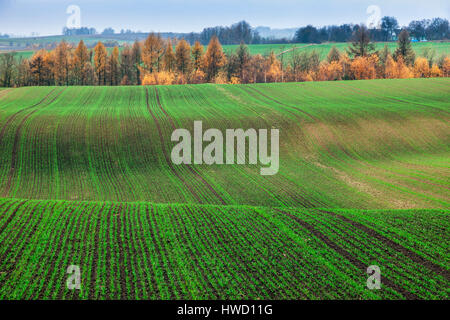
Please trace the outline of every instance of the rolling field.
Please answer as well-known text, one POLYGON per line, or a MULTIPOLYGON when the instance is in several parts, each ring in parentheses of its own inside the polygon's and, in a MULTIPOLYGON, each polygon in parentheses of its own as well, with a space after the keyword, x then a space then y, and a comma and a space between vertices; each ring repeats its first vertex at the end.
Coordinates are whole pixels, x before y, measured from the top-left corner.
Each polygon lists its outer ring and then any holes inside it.
POLYGON ((449 134, 449 78, 425 79, 244 85, 204 85, 153 87, 36 87, 5 90, 0 93, 0 195, 8 198, 99 201, 148 201, 158 203, 185 203, 271 206, 381 209, 446 208, 449 204, 448 176, 449 134), (169 159, 173 145, 169 138, 176 127, 192 130, 194 120, 202 120, 204 128, 232 128, 280 128, 280 170, 276 176, 260 176, 258 165, 238 166, 205 165, 189 166, 174 166, 169 159))
POLYGON ((449 213, 441 210, 401 211, 376 211, 310 210, 295 208, 267 208, 185 205, 155 205, 140 203, 112 203, 2 200, 0 204, 3 212, 0 222, 1 260, 0 299, 235 299, 418 299, 448 299, 448 241, 449 213), (383 290, 370 291, 366 287, 366 269, 371 264, 381 265, 383 290), (66 270, 71 263, 81 267, 82 290, 70 291, 65 286, 66 270))
MULTIPOLYGON (((319 54, 321 60, 325 59, 333 46, 336 46, 340 52, 346 52, 346 51, 350 43, 341 42, 343 43, 333 43, 311 44, 302 43, 290 44, 271 44, 249 45, 249 50, 251 54, 258 54, 267 55, 272 51, 278 54, 293 48, 297 48, 297 52, 307 51, 310 52, 314 50, 319 54)), ((437 59, 441 54, 450 55, 450 42, 431 42, 413 42, 412 47, 417 56, 423 56, 425 50, 431 50, 435 52, 437 59)), ((397 47, 397 42, 374 42, 376 50, 382 50, 387 44, 392 54, 397 47)), ((234 51, 237 49, 238 45, 224 45, 224 51, 234 51)), ((286 58, 289 59, 292 51, 286 53, 286 58)))
MULTIPOLYGON (((33 37, 15 38, 0 38, 0 47, 10 46, 25 47, 29 46, 33 44, 44 45, 44 46, 50 44, 57 42, 65 41, 72 44, 78 44, 82 39, 86 45, 95 45, 99 41, 117 41, 118 44, 130 43, 134 42, 135 38, 131 41, 126 41, 122 40, 120 35, 99 35, 79 35, 65 36, 61 35, 53 36, 33 37)), ((136 35, 136 38, 141 38, 143 35, 136 35)))
MULTIPOLYGON (((334 43, 312 44, 307 44, 298 43, 294 44, 254 44, 248 45, 249 51, 252 55, 258 54, 265 55, 269 55, 272 51, 277 54, 287 51, 284 57, 288 60, 293 52, 288 50, 296 48, 297 52, 301 52, 306 51, 310 52, 314 50, 319 54, 321 60, 325 60, 329 52, 332 47, 335 46, 342 52, 346 51, 350 43, 334 43)), ((426 49, 427 50, 435 51, 435 59, 439 58, 442 55, 450 55, 450 42, 416 42, 412 43, 412 47, 417 56, 423 56, 426 49)), ((375 42, 376 50, 380 50, 384 48, 386 43, 393 54, 397 46, 397 42, 375 42)), ((17 52, 17 55, 23 58, 29 58, 33 55, 34 51, 30 50, 25 50, 17 52)), ((223 45, 224 52, 235 52, 239 45, 223 45)), ((92 41, 87 44, 97 43, 92 41)), ((100 41, 103 39, 97 39, 94 41, 100 41)), ((108 52, 112 50, 112 48, 108 48, 108 52)), ((77 43, 81 39, 77 39, 77 43)), ((57 41, 62 41, 62 38, 57 41)), ((121 50, 122 46, 118 49, 121 50)), ((0 47, 0 53, 1 51, 1 45, 0 47)))
POLYGON ((36 87, 0 90, 0 299, 40 298, 45 299, 218 299, 286 298, 293 299, 448 299, 449 288, 450 120, 450 78, 240 85, 201 85, 134 87, 36 87), (194 120, 203 120, 203 129, 280 128, 280 170, 275 176, 260 176, 260 165, 174 165, 169 158, 174 143, 169 138, 176 127, 192 130, 194 120), (82 289, 73 291, 66 289, 67 267, 72 264, 81 266, 82 289), (382 272, 382 290, 367 290, 368 265, 379 265, 382 272))

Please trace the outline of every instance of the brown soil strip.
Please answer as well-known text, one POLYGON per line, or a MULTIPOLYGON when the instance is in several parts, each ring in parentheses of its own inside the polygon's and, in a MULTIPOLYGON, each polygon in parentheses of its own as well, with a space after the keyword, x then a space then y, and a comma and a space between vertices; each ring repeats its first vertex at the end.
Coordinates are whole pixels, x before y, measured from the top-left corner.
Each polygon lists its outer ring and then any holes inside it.
POLYGON ((9 211, 9 210, 12 206, 13 205, 18 202, 14 201, 1 201, 0 208, 0 214, 3 215, 8 211, 9 211), (6 209, 3 208, 8 204, 8 203, 10 204, 6 207, 6 209))
MULTIPOLYGON (((352 254, 332 241, 326 236, 316 229, 316 228, 305 221, 287 212, 276 209, 273 209, 276 211, 291 218, 297 222, 311 233, 317 238, 323 242, 329 247, 352 263, 355 267, 359 269, 364 273, 366 273, 367 265, 354 257, 352 254)), ((402 287, 394 283, 389 279, 382 276, 382 284, 390 287, 404 296, 407 300, 413 300, 420 299, 415 294, 407 291, 402 287)))
MULTIPOLYGON (((103 211, 105 207, 105 204, 103 204, 102 207, 97 214, 97 220, 93 248, 93 259, 91 267, 92 267, 91 279, 90 279, 88 299, 92 300, 97 298, 96 294, 97 276, 98 271, 99 267, 99 259, 98 254, 99 256, 100 238, 100 232, 102 216, 103 211)), ((110 210, 108 214, 111 214, 111 208, 110 210)))
POLYGON ((388 246, 401 253, 416 263, 421 265, 438 274, 444 276, 448 281, 450 278, 450 272, 441 266, 436 264, 431 261, 427 260, 413 251, 397 243, 383 235, 368 227, 358 222, 352 220, 342 215, 333 212, 321 210, 323 212, 331 215, 340 219, 345 222, 350 224, 356 228, 364 232, 388 246))
POLYGON ((105 240, 104 238, 106 252, 104 260, 106 272, 104 282, 105 280, 105 298, 108 300, 114 299, 111 296, 112 292, 115 288, 109 286, 114 286, 115 283, 111 283, 110 281, 111 277, 112 279, 111 272, 115 272, 112 270, 115 266, 111 258, 112 253, 110 252, 113 250, 114 246, 113 240, 111 239, 113 236, 113 228, 111 220, 112 216, 115 211, 115 204, 111 204, 111 209, 106 217, 106 221, 105 240))
MULTIPOLYGON (((145 252, 145 257, 143 257, 144 263, 151 264, 151 256, 150 251, 148 247, 143 239, 146 232, 144 230, 142 222, 139 208, 137 208, 136 216, 132 220, 132 226, 136 231, 136 235, 134 235, 137 241, 139 242, 142 249, 141 250, 145 252), (138 224, 136 227, 136 220, 138 224)), ((151 293, 155 293, 156 297, 160 297, 159 289, 156 280, 156 276, 153 271, 153 268, 151 267, 152 274, 145 279, 148 286, 146 289, 150 287, 151 291, 147 293, 151 296, 151 293)))
MULTIPOLYGON (((125 300, 128 298, 127 293, 128 293, 127 288, 127 279, 126 274, 128 270, 125 264, 125 260, 124 255, 125 251, 124 246, 124 240, 123 242, 122 237, 126 242, 127 236, 125 233, 123 224, 121 220, 121 215, 126 213, 126 204, 121 204, 120 204, 117 211, 115 212, 116 220, 115 229, 116 235, 116 239, 118 246, 118 254, 119 252, 118 258, 119 270, 120 294, 120 299, 125 300), (125 205, 125 209, 125 211, 123 207, 125 205)), ((135 294, 135 286, 134 281, 130 281, 130 294, 135 294)))
MULTIPOLYGON (((149 224, 150 234, 158 256, 161 257, 160 262, 163 273, 164 281, 168 289, 170 296, 170 300, 176 299, 175 293, 170 286, 170 282, 167 269, 173 269, 170 264, 168 254, 167 256, 167 251, 164 244, 158 244, 155 237, 159 237, 160 233, 159 227, 155 217, 154 206, 151 207, 152 214, 150 215, 147 205, 146 210, 147 220, 149 224), (164 265, 164 259, 167 263, 167 266, 164 265), (149 221, 153 221, 153 227, 151 222, 149 221)), ((181 292, 178 281, 174 280, 175 288, 176 292, 181 292)), ((168 241, 163 238, 165 237, 160 237, 161 242, 168 241)))

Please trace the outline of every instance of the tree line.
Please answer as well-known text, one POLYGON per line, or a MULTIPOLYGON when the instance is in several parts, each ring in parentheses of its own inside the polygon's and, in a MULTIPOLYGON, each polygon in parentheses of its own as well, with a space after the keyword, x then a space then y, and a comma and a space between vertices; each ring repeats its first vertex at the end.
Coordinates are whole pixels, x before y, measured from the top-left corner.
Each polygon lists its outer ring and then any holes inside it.
MULTIPOLYGON (((208 44, 213 36, 216 36, 222 44, 239 44, 243 42, 247 44, 257 44, 262 42, 263 40, 259 35, 257 31, 253 30, 249 23, 245 21, 241 21, 229 26, 220 26, 204 28, 201 33, 193 33, 182 34, 182 37, 192 45, 197 41, 204 45, 208 44)), ((89 28, 85 27, 77 28, 70 28, 64 27, 62 32, 64 36, 81 35, 90 35, 99 34, 95 28, 89 28)), ((131 36, 141 34, 140 31, 135 32, 131 30, 125 30, 121 29, 120 35, 126 35, 131 36)), ((101 35, 116 35, 115 30, 109 27, 101 31, 101 35)))
POLYGON ((370 31, 362 24, 353 32, 352 41, 343 53, 333 46, 323 62, 315 50, 308 51, 294 49, 284 55, 278 55, 273 52, 267 55, 251 55, 247 46, 243 41, 234 52, 224 52, 218 37, 214 35, 206 48, 198 41, 192 46, 184 39, 164 39, 158 34, 150 34, 143 43, 136 41, 132 46, 126 45, 121 50, 116 46, 109 52, 101 41, 90 51, 82 40, 75 48, 63 40, 54 50, 48 51, 44 49, 39 50, 29 59, 15 58, 15 53, 7 53, 0 55, 0 85, 6 87, 35 86, 102 85, 154 85, 214 83, 253 83, 303 81, 342 80, 388 78, 433 77, 450 76, 450 56, 435 57, 431 52, 425 52, 425 57, 416 57, 411 45, 410 35, 407 30, 401 31, 398 37, 398 46, 392 53, 386 45, 382 50, 376 51, 371 39, 370 31))
MULTIPOLYGON (((430 40, 441 40, 450 39, 449 20, 440 18, 427 19, 412 21, 406 28, 400 28, 398 21, 395 17, 384 16, 381 20, 379 27, 369 29, 370 36, 373 41, 391 41, 397 39, 402 30, 407 30, 413 39, 417 41, 430 40)), ((298 29, 293 41, 299 43, 311 43, 334 42, 346 42, 351 41, 353 34, 360 25, 344 24, 339 26, 326 26, 319 28, 310 25, 298 29)))
MULTIPOLYGON (((197 41, 204 45, 208 44, 213 36, 217 37, 221 44, 227 45, 232 44, 239 44, 242 42, 246 44, 293 43, 312 43, 335 42, 347 42, 351 41, 354 33, 360 25, 348 24, 324 26, 319 28, 309 25, 298 29, 293 39, 272 39, 261 37, 257 31, 253 29, 249 23, 245 21, 241 21, 230 26, 220 26, 205 28, 199 33, 195 33, 183 34, 183 38, 192 45, 197 41)), ((441 40, 450 39, 449 21, 447 19, 439 18, 416 20, 410 22, 408 26, 401 28, 395 17, 386 16, 381 19, 379 26, 369 29, 370 36, 373 41, 392 41, 397 40, 400 33, 405 28, 414 40, 418 41, 431 40, 441 40)), ((96 29, 83 27, 84 28, 74 29, 63 28, 63 35, 82 35, 97 34, 96 29)), ((105 35, 110 35, 115 34, 113 28, 107 28, 100 34, 105 35)), ((136 33, 130 30, 121 30, 121 35, 126 34, 131 36, 136 33)))
MULTIPOLYGON (((206 46, 210 41, 213 36, 217 37, 220 43, 224 45, 245 43, 246 44, 277 44, 300 43, 350 42, 359 25, 350 24, 333 25, 317 28, 311 25, 299 28, 296 33, 293 39, 282 38, 284 39, 267 38, 263 37, 245 21, 241 21, 230 26, 220 26, 205 28, 199 33, 161 33, 162 38, 184 38, 190 45, 194 45, 197 41, 206 46)), ((380 25, 376 28, 369 29, 370 36, 373 41, 393 41, 397 40, 401 30, 405 29, 410 33, 411 37, 414 41, 434 40, 444 40, 450 38, 449 24, 448 20, 440 18, 418 20, 410 22, 408 26, 401 28, 396 18, 386 16, 381 19, 380 25)), ((142 40, 149 34, 138 31, 126 30, 120 30, 120 33, 116 33, 114 29, 107 27, 100 34, 119 40, 142 40)), ((90 36, 99 34, 99 32, 94 28, 83 27, 79 28, 70 28, 64 27, 62 32, 64 36, 68 36, 83 35, 90 36)), ((15 42, 17 46, 33 47, 33 49, 53 49, 59 44, 51 40, 47 41, 41 41, 37 44, 17 42, 16 39, 11 39, 10 46, 13 46, 15 42)), ((112 47, 119 44, 111 39, 102 43, 107 47, 112 47)), ((0 38, 8 38, 9 36, 0 34, 0 38)))

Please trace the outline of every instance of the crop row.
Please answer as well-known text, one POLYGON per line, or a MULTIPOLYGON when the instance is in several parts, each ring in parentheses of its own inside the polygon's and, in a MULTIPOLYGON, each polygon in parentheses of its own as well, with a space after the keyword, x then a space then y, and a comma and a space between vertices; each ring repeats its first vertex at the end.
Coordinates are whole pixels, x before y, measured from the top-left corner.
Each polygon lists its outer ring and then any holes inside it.
MULTIPOLYGON (((211 299, 254 299, 258 298, 323 299, 378 299, 382 298, 413 299, 419 298, 448 299, 448 253, 443 249, 432 252, 431 247, 448 247, 448 211, 438 210, 424 212, 420 228, 434 228, 436 238, 419 240, 415 236, 420 229, 407 224, 390 228, 392 222, 388 212, 368 211, 327 211, 285 208, 278 209, 224 206, 156 205, 145 203, 69 202, 60 201, 10 200, 0 200, 0 299, 7 299, 211 299), (382 273, 382 290, 370 290, 366 288, 367 275, 366 270, 369 265, 379 265, 382 273), (81 289, 69 290, 66 285, 68 265, 80 266, 81 289), (378 228, 366 223, 375 220, 378 228), (432 226, 441 222, 442 230, 432 226)), ((400 214, 406 219, 411 219, 418 213, 413 210, 400 214)))
POLYGON ((448 208, 449 193, 447 177, 448 139, 449 135, 448 78, 370 81, 241 85, 203 85, 143 87, 113 87, 27 88, 3 90, 0 96, 0 195, 13 198, 38 199, 125 201, 149 201, 157 203, 182 203, 334 208, 448 208), (276 176, 260 176, 259 165, 174 165, 169 157, 172 149, 171 134, 176 127, 192 130, 195 120, 202 120, 204 128, 233 129, 242 128, 267 129, 280 128, 280 170, 276 176))

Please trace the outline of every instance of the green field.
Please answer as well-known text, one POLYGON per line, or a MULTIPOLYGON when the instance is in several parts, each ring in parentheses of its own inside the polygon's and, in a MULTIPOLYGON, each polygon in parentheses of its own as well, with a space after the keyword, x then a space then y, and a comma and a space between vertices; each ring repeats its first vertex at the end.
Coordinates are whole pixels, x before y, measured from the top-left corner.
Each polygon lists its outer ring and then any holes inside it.
MULTIPOLYGON (((312 44, 307 44, 298 43, 294 44, 275 44, 249 45, 249 50, 251 54, 258 54, 267 55, 272 51, 278 54, 296 47, 298 52, 306 51, 310 52, 314 50, 319 54, 321 59, 325 59, 333 46, 336 46, 341 52, 345 52, 350 44, 348 43, 334 43, 312 44)), ((418 56, 424 55, 425 50, 431 50, 435 52, 437 58, 442 55, 450 55, 450 42, 412 42, 412 47, 418 56)), ((393 53, 397 47, 397 42, 376 42, 375 44, 376 50, 382 50, 386 44, 393 53)), ((234 50, 239 46, 236 45, 223 45, 225 51, 234 50)), ((289 59, 290 52, 286 55, 289 59)))
POLYGON ((163 299, 201 298, 378 299, 448 299, 449 290, 450 128, 450 78, 238 85, 202 85, 135 87, 34 87, 0 90, 0 257, 0 299, 36 298, 163 299), (195 120, 202 120, 204 129, 280 128, 280 170, 276 176, 260 176, 258 165, 174 165, 170 160, 171 134, 175 128, 186 128, 191 131, 195 120), (69 291, 65 286, 67 265, 80 265, 82 273, 82 291, 69 291), (367 290, 368 265, 379 265, 382 271, 382 290, 367 290))
POLYGON ((0 299, 240 299, 418 299, 448 299, 448 245, 448 241, 449 213, 438 210, 404 211, 371 211, 319 210, 292 208, 266 208, 184 205, 154 205, 142 203, 108 203, 4 200, 0 202, 2 210, 1 257, 0 299), (81 265, 82 290, 72 291, 65 288, 66 269, 71 264, 81 265), (374 264, 381 266, 383 289, 374 291, 366 289, 366 267, 374 264))
MULTIPOLYGON (((248 45, 250 53, 253 55, 257 54, 268 55, 273 51, 274 53, 279 54, 290 49, 297 48, 297 52, 307 51, 310 52, 314 50, 319 54, 322 60, 326 58, 331 48, 335 45, 341 52, 345 52, 349 45, 349 43, 335 43, 313 44, 305 44, 298 43, 294 44, 256 44, 248 45)), ((423 56, 426 50, 430 50, 435 52, 435 59, 439 58, 442 55, 450 55, 450 42, 417 42, 411 44, 417 56, 423 56)), ((394 52, 397 46, 397 42, 376 42, 376 50, 381 50, 387 44, 391 51, 394 52)), ((24 58, 28 58, 32 56, 34 51, 28 50, 18 51, 18 55, 24 58)), ((223 45, 224 52, 233 52, 237 49, 238 45, 223 45)), ((284 58, 288 59, 293 52, 289 50, 284 58)), ((87 44, 92 44, 96 41, 92 40, 87 44)), ((94 39, 98 41, 103 39, 94 39)))
POLYGON ((129 41, 120 40, 121 36, 119 35, 102 35, 98 34, 96 35, 80 35, 66 36, 60 35, 52 36, 36 37, 14 38, 0 38, 0 46, 11 46, 9 45, 18 46, 28 46, 32 44, 42 44, 44 45, 62 41, 63 40, 73 44, 77 44, 81 39, 88 45, 92 45, 100 41, 116 41, 121 44, 131 42, 129 41))

